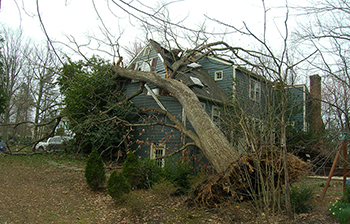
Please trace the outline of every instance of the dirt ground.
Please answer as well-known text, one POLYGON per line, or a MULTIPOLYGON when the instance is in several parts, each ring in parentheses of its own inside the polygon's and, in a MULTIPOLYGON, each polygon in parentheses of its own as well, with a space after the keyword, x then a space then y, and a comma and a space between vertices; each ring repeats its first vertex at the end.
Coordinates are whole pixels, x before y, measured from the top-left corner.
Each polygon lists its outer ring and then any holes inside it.
MULTIPOLYGON (((170 197, 165 191, 134 191, 123 201, 113 201, 104 188, 98 192, 93 192, 88 189, 85 183, 83 169, 84 163, 75 164, 65 161, 61 163, 56 161, 52 162, 49 157, 41 156, 0 156, 0 223, 268 223, 264 218, 264 213, 257 219, 257 213, 249 202, 239 203, 234 204, 230 203, 217 208, 201 208, 187 207, 186 196, 180 197, 170 197)), ((321 185, 316 189, 316 195, 314 203, 314 210, 309 214, 296 215, 294 222, 288 222, 284 216, 269 219, 269 223, 337 223, 336 219, 329 214, 328 210, 330 203, 341 197, 342 193, 341 182, 333 180, 324 200, 318 200, 323 189, 321 185)), ((313 183, 317 180, 306 180, 307 183, 313 183)))

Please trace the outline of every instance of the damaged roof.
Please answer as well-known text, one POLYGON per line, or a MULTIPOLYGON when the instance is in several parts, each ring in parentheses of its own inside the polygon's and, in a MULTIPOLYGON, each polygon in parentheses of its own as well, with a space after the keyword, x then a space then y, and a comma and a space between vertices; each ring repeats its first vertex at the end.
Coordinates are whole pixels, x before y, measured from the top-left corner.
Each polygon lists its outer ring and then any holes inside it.
MULTIPOLYGON (((229 100, 229 97, 213 79, 202 67, 199 63, 192 63, 188 60, 188 64, 180 66, 174 74, 172 74, 172 78, 176 79, 183 83, 193 90, 198 97, 203 99, 221 102, 225 102, 229 100)), ((151 44, 160 57, 162 57, 164 66, 169 70, 174 71, 173 66, 172 68, 173 63, 180 59, 178 56, 179 51, 177 50, 170 51, 160 46, 160 44, 153 40, 149 40, 151 44)))

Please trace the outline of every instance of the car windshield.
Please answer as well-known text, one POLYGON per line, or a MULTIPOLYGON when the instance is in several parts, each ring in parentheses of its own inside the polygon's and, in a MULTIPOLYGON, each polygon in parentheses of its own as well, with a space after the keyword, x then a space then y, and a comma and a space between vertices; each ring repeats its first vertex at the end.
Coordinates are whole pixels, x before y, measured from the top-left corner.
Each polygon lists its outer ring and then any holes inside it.
POLYGON ((0 142, 0 145, 4 145, 3 146, 7 144, 4 142, 0 142))
POLYGON ((63 141, 68 141, 72 139, 71 137, 65 136, 54 136, 56 137, 52 137, 49 141, 51 143, 63 143, 63 141))

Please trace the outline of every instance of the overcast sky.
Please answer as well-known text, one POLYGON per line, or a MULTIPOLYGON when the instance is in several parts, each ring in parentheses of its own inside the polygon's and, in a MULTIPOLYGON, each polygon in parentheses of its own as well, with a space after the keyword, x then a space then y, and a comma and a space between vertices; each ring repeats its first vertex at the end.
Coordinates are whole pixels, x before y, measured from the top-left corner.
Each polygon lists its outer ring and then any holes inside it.
MULTIPOLYGON (((94 8, 95 5, 99 14, 109 31, 118 37, 121 32, 124 32, 119 41, 122 44, 126 45, 137 38, 145 39, 143 30, 140 27, 141 23, 124 10, 127 10, 137 16, 142 16, 139 12, 133 11, 122 2, 117 0, 113 1, 119 5, 119 6, 110 1, 64 0, 38 0, 41 17, 50 38, 59 41, 66 42, 64 35, 72 36, 80 41, 85 35, 98 36, 102 33, 98 28, 101 24, 94 8)), ((195 28, 205 20, 205 15, 239 27, 245 22, 250 26, 255 33, 261 33, 263 29, 263 12, 261 0, 230 1, 224 0, 183 0, 167 5, 172 22, 177 23, 186 18, 184 22, 185 26, 189 28, 195 28)), ((40 40, 45 39, 37 14, 36 0, 3 0, 1 3, 0 18, 1 23, 14 28, 22 27, 25 35, 40 40)), ((281 0, 265 0, 266 4, 266 8, 271 8, 268 12, 269 17, 267 22, 270 26, 270 34, 276 36, 276 27, 282 25, 285 13, 285 9, 279 9, 280 6, 284 6, 285 2, 281 0)), ((138 9, 151 12, 150 8, 159 5, 159 1, 153 0, 142 1, 130 0, 126 0, 138 9)), ((223 27, 207 19, 206 23, 208 31, 221 32, 226 30, 223 27)), ((297 5, 299 1, 295 0, 291 0, 288 4, 293 6, 297 5)), ((237 36, 233 36, 232 42, 243 41, 237 36)))

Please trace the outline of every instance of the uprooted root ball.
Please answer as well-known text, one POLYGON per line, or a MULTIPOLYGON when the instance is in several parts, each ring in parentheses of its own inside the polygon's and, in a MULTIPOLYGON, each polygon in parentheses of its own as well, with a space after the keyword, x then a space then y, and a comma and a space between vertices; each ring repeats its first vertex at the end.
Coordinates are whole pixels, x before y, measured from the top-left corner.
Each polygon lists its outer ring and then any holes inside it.
MULTIPOLYGON (((259 197, 262 191, 263 192, 270 189, 281 191, 284 184, 285 178, 283 154, 280 149, 276 148, 270 149, 265 148, 256 152, 247 154, 241 157, 239 161, 233 164, 222 174, 214 174, 196 187, 190 198, 190 202, 199 205, 212 207, 217 206, 229 200, 246 200, 259 197)), ((291 154, 287 154, 287 162, 289 178, 289 182, 292 183, 298 180, 300 176, 305 176, 309 172, 311 165, 303 161, 297 157, 291 154)))

